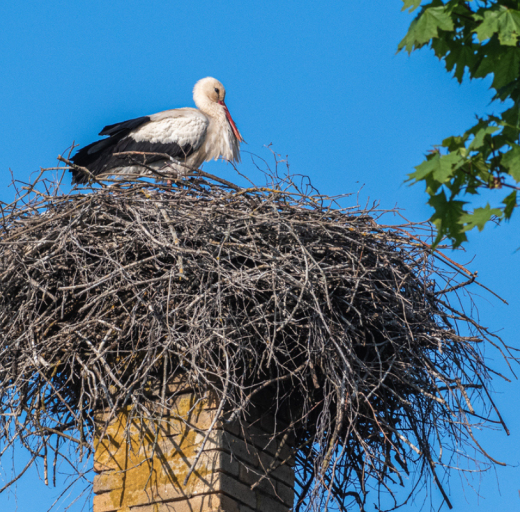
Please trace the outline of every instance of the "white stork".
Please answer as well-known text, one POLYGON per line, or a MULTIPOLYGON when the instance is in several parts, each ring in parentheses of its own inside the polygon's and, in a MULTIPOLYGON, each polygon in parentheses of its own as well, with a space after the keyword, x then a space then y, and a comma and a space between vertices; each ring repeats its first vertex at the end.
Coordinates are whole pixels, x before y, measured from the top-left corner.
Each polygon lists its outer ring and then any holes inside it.
MULTIPOLYGON (((79 150, 71 159, 74 164, 87 168, 94 176, 121 173, 147 173, 146 169, 138 164, 144 164, 158 170, 171 166, 171 161, 157 155, 137 155, 125 156, 116 154, 135 151, 167 154, 174 159, 186 165, 197 168, 205 161, 222 158, 230 162, 240 161, 240 144, 243 140, 224 102, 226 92, 221 82, 211 77, 200 79, 196 84, 193 91, 193 99, 199 110, 189 107, 169 110, 107 126, 99 133, 109 137, 90 144, 79 150)), ((72 183, 86 183, 89 177, 78 169, 70 169, 73 175, 72 183)))

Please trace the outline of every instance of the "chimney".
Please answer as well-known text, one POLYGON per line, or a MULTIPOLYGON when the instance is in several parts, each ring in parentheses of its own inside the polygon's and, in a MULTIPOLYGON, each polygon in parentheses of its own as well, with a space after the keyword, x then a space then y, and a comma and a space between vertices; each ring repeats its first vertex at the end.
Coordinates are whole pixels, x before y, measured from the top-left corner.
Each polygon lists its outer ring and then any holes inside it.
MULTIPOLYGON (((122 409, 105 430, 99 429, 95 448, 94 469, 97 474, 94 480, 94 512, 287 512, 292 508, 294 493, 294 475, 293 464, 278 465, 281 461, 290 458, 290 449, 271 440, 274 423, 270 417, 263 417, 245 428, 237 421, 227 423, 217 420, 204 446, 204 439, 217 414, 218 400, 212 395, 202 397, 192 390, 176 395, 168 412, 158 420, 130 414, 130 408, 122 409), (200 451, 200 457, 186 484, 185 480, 200 451)), ((108 419, 100 415, 99 420, 108 419)))

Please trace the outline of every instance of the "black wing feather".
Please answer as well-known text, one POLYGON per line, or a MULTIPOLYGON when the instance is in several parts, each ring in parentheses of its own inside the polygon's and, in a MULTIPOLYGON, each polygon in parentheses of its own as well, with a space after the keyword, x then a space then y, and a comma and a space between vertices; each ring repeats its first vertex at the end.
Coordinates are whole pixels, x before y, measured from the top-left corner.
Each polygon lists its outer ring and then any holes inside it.
MULTIPOLYGON (((150 116, 145 116, 118 123, 104 127, 99 135, 109 135, 109 138, 96 141, 80 149, 71 159, 73 163, 79 166, 86 167, 92 174, 97 175, 104 171, 106 167, 105 164, 108 156, 114 152, 114 148, 120 140, 129 135, 132 130, 150 121, 150 116)), ((86 183, 89 179, 80 171, 73 169, 71 171, 73 175, 72 183, 86 183)))
MULTIPOLYGON (((114 153, 130 152, 135 151, 139 152, 164 153, 180 161, 184 160, 193 153, 193 147, 188 144, 181 146, 175 143, 153 143, 145 141, 137 141, 132 138, 131 131, 143 124, 150 121, 150 117, 146 116, 107 126, 100 132, 100 135, 108 135, 109 137, 90 144, 79 150, 71 159, 74 164, 85 167, 94 175, 98 175, 117 167, 152 163, 165 159, 156 155, 139 155, 115 156, 114 153)), ((72 183, 87 183, 88 177, 79 170, 72 169, 72 183)))
POLYGON ((141 117, 110 125, 104 127, 102 131, 98 135, 105 135, 112 136, 120 132, 125 130, 129 132, 149 121, 150 121, 150 117, 148 116, 141 117))
POLYGON ((116 155, 116 153, 133 152, 154 153, 167 154, 177 160, 182 161, 194 152, 192 146, 187 144, 182 147, 175 143, 152 143, 145 141, 135 141, 130 135, 117 143, 103 161, 101 170, 99 173, 107 171, 114 168, 127 166, 140 165, 148 165, 155 162, 166 160, 163 156, 150 154, 144 155, 133 154, 127 155, 116 155))

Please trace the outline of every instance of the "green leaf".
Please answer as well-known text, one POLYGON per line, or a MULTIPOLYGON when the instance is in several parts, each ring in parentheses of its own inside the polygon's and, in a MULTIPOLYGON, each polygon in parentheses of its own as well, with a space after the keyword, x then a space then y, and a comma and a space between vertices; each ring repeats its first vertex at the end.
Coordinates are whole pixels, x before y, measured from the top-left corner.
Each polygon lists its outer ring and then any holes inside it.
POLYGON ((496 132, 499 128, 495 126, 487 126, 478 130, 468 148, 470 151, 475 150, 481 147, 484 143, 484 139, 486 135, 496 132))
POLYGON ((504 8, 505 12, 499 17, 499 42, 503 45, 515 46, 520 35, 520 12, 512 9, 508 9, 504 8))
POLYGON ((444 58, 448 52, 452 51, 452 45, 450 41, 445 38, 436 38, 431 41, 431 46, 434 51, 436 57, 440 59, 444 58))
POLYGON ((436 210, 430 219, 437 229, 437 235, 432 247, 435 247, 445 235, 452 240, 454 247, 457 247, 467 240, 463 227, 460 221, 461 217, 466 213, 462 208, 466 202, 455 200, 447 200, 445 193, 443 191, 431 197, 428 203, 436 210))
POLYGON ((498 217, 502 217, 502 210, 495 208, 492 209, 488 203, 484 208, 478 208, 472 213, 464 213, 460 218, 460 222, 464 224, 464 231, 468 231, 476 227, 477 227, 480 232, 484 229, 486 223, 494 216, 498 217))
POLYGON ((408 175, 409 180, 414 180, 417 182, 425 179, 429 175, 436 171, 440 166, 440 158, 441 158, 439 153, 435 153, 433 157, 431 157, 423 162, 419 165, 415 167, 416 171, 408 175))
POLYGON ((502 53, 495 62, 494 69, 494 77, 492 87, 498 90, 518 78, 520 63, 520 50, 515 47, 506 47, 502 53))
POLYGON ((422 0, 402 0, 404 5, 403 6, 401 10, 404 11, 408 9, 410 13, 417 9, 420 5, 422 0))
POLYGON ((504 213, 504 215, 505 219, 509 219, 511 216, 514 209, 517 205, 517 191, 515 190, 505 198, 503 199, 502 203, 505 204, 504 213))
POLYGON ((447 31, 454 31, 454 24, 446 6, 440 6, 438 7, 432 7, 426 8, 420 17, 416 29, 418 43, 425 43, 431 39, 438 36, 438 30, 441 29, 447 31))
POLYGON ((466 67, 469 69, 473 68, 475 61, 475 55, 471 46, 463 45, 458 45, 451 49, 445 59, 446 69, 450 72, 455 67, 454 77, 461 83, 463 78, 466 67))
POLYGON ((520 182, 520 146, 516 144, 513 144, 511 150, 503 154, 501 159, 501 163, 507 170, 509 175, 510 175, 514 178, 516 182, 520 182))
POLYGON ((465 147, 465 141, 467 140, 467 136, 465 135, 464 137, 458 136, 452 136, 448 137, 442 141, 442 146, 445 147, 451 152, 458 150, 465 147))
POLYGON ((487 55, 482 58, 480 63, 477 67, 472 74, 472 78, 483 78, 490 74, 494 72, 497 59, 494 55, 487 55))
POLYGON ((517 141, 520 136, 520 106, 517 104, 502 113, 502 121, 504 126, 502 134, 511 142, 517 141))
POLYGON ((482 23, 479 25, 475 31, 478 38, 480 42, 491 38, 498 30, 498 19, 500 12, 487 10, 484 14, 482 23))
POLYGON ((502 5, 495 9, 490 9, 485 11, 482 21, 475 31, 480 42, 490 39, 496 32, 501 45, 515 46, 520 35, 520 12, 502 5))
POLYGON ((451 152, 446 155, 443 155, 440 159, 439 164, 432 174, 432 177, 437 181, 441 183, 445 183, 450 180, 454 173, 466 160, 457 152, 451 152))
POLYGON ((398 47, 398 51, 405 47, 409 54, 414 48, 418 48, 430 41, 433 38, 438 37, 438 30, 454 31, 454 24, 447 6, 426 7, 422 12, 411 24, 407 34, 400 43, 398 47))

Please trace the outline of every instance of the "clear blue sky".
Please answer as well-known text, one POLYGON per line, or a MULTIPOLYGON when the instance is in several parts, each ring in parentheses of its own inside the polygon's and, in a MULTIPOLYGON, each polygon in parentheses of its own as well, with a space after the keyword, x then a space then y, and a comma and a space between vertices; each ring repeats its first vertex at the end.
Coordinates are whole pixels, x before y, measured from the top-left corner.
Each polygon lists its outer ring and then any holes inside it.
MULTIPOLYGON (((359 202, 378 200, 386 208, 398 205, 411 220, 423 221, 431 214, 422 188, 402 185, 406 176, 430 147, 446 136, 462 132, 472 124, 475 113, 491 112, 489 84, 481 82, 460 86, 446 74, 441 64, 426 49, 410 57, 395 51, 412 17, 400 11, 402 0, 331 1, 285 0, 243 1, 101 0, 21 0, 0 2, 0 201, 12 200, 9 168, 18 179, 27 180, 38 168, 56 165, 55 157, 75 141, 82 145, 91 142, 104 125, 172 108, 192 105, 191 90, 197 79, 210 75, 222 81, 227 89, 227 104, 248 145, 243 149, 270 158, 265 144, 289 160, 293 173, 307 174, 323 193, 359 193, 359 202)), ((507 343, 518 347, 519 291, 519 218, 508 224, 471 237, 465 251, 450 256, 478 271, 480 280, 509 301, 509 307, 484 294, 477 298, 482 323, 501 333, 507 343)), ((449 490, 456 511, 520 511, 520 385, 515 381, 508 386, 497 380, 495 398, 512 433, 509 438, 502 432, 482 433, 479 438, 488 451, 512 465, 474 480, 479 496, 454 473, 449 490)), ((60 490, 44 486, 34 472, 17 484, 17 499, 11 494, 0 495, 0 511, 40 512, 46 510, 60 490)), ((234 178, 230 167, 219 161, 204 168, 225 177, 234 178)), ((241 171, 257 178, 248 154, 244 153, 241 171)), ((417 511, 420 503, 413 503, 402 510, 417 511)), ((433 489, 433 503, 440 504, 439 494, 433 489)), ((11 461, 1 461, 5 469, 11 461)))

